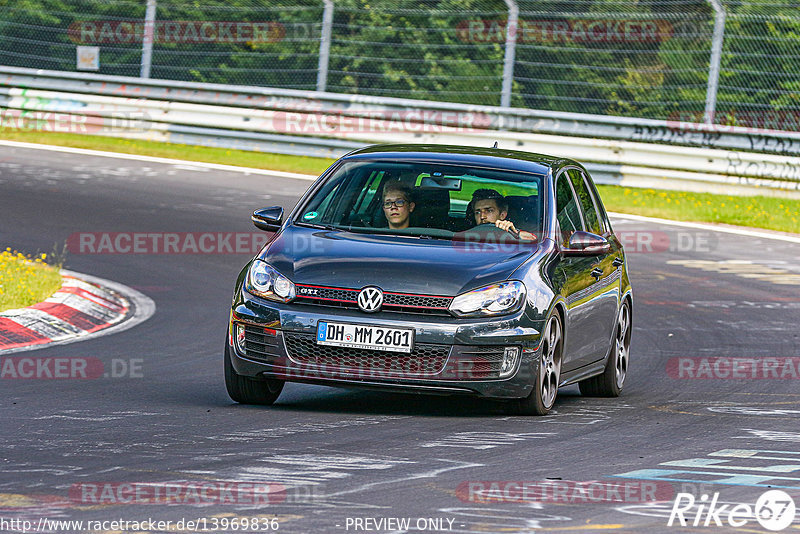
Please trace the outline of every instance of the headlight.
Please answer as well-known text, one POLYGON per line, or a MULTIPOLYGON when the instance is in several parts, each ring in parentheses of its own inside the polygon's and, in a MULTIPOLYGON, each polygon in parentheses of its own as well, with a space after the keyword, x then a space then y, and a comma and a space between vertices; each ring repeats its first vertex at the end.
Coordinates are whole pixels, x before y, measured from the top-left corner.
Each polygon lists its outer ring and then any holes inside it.
POLYGON ((255 260, 250 267, 245 283, 246 290, 252 294, 275 301, 288 302, 292 300, 295 296, 295 286, 291 281, 268 264, 260 260, 255 260))
POLYGON ((513 312, 519 309, 525 300, 526 289, 523 283, 519 281, 508 281, 487 286, 456 296, 452 301, 448 310, 455 315, 461 317, 501 315, 513 312))

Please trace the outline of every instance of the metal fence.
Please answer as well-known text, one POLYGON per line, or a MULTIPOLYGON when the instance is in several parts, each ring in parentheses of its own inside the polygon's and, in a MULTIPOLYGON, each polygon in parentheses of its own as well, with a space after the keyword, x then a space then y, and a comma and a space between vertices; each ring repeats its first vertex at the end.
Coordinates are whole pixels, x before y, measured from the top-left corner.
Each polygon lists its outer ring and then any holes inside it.
POLYGON ((706 118, 720 124, 793 131, 800 131, 800 13, 795 2, 776 0, 745 1, 733 0, 574 0, 545 2, 529 0, 276 0, 199 0, 191 3, 177 0, 0 0, 0 65, 75 71, 78 53, 91 54, 98 48, 97 73, 176 80, 312 90, 607 115, 699 122, 706 118))
POLYGON ((700 128, 654 142, 642 142, 641 132, 670 130, 666 121, 483 106, 295 90, 145 79, 0 66, 0 128, 32 131, 74 133, 307 156, 337 157, 357 147, 377 143, 427 143, 508 148, 580 159, 599 183, 743 195, 770 194, 800 198, 800 132, 774 132, 767 136, 759 134, 756 145, 748 128, 731 128, 714 125, 688 125, 700 128))

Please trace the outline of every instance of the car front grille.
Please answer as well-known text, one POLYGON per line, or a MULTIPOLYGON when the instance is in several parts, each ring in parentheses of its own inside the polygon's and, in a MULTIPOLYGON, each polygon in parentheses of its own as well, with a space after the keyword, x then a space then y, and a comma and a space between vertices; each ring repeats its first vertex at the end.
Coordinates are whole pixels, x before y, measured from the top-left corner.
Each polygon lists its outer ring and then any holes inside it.
POLYGON ((367 378, 371 376, 422 377, 436 375, 444 369, 452 346, 445 345, 416 343, 412 353, 401 353, 317 345, 315 335, 289 332, 283 332, 288 356, 297 363, 315 367, 324 370, 367 378))
POLYGON ((318 345, 314 334, 283 331, 282 335, 286 350, 285 355, 281 346, 281 332, 260 326, 245 324, 245 341, 246 355, 249 359, 285 366, 286 353, 295 363, 316 371, 362 378, 376 377, 409 378, 434 378, 438 380, 490 380, 499 378, 506 346, 495 345, 454 345, 416 343, 411 353, 403 353, 318 345))
MULTIPOLYGON (((400 312, 450 316, 448 309, 453 297, 388 292, 384 292, 383 310, 400 312)), ((351 289, 297 284, 295 303, 358 309, 357 300, 360 289, 351 289)))

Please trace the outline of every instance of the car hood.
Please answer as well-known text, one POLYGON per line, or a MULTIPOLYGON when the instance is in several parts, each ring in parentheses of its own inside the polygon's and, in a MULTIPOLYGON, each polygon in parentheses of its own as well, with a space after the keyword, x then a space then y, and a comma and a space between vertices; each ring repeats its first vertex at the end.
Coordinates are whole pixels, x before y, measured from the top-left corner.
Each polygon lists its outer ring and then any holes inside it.
POLYGON ((464 291, 507 279, 538 247, 534 244, 507 246, 486 246, 446 240, 422 239, 411 237, 353 233, 336 230, 322 230, 289 225, 265 247, 259 257, 296 283, 357 289, 369 285, 376 285, 385 291, 454 296, 464 291))

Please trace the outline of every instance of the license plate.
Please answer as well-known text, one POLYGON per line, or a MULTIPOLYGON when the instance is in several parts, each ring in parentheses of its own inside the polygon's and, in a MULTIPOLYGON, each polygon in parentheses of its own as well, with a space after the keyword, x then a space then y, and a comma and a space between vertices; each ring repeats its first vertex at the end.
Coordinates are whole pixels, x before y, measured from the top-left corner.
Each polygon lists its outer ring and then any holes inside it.
POLYGON ((413 349, 414 329, 386 327, 319 321, 318 324, 316 341, 318 345, 323 345, 375 350, 410 353, 413 349))

